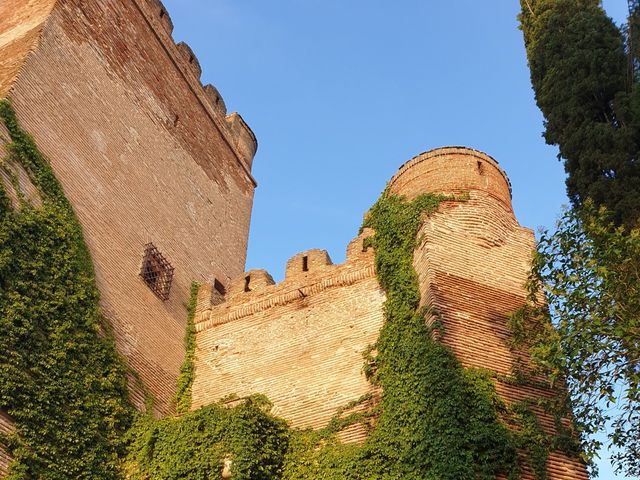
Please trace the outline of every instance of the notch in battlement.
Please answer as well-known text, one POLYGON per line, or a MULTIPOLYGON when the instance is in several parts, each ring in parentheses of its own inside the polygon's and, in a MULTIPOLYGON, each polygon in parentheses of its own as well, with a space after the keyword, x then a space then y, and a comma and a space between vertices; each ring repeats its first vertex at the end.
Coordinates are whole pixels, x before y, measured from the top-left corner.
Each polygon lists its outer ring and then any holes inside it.
POLYGON ((313 249, 298 253, 287 261, 284 281, 277 284, 266 270, 253 269, 232 280, 225 288, 217 281, 200 288, 196 323, 203 328, 220 322, 231 310, 240 309, 243 316, 252 309, 249 305, 259 304, 261 309, 289 303, 337 286, 348 285, 374 275, 374 253, 367 239, 376 233, 370 228, 366 228, 348 244, 346 262, 337 265, 333 264, 327 250, 313 249), (218 319, 207 323, 212 318, 218 319), (212 300, 207 305, 207 299, 212 300))

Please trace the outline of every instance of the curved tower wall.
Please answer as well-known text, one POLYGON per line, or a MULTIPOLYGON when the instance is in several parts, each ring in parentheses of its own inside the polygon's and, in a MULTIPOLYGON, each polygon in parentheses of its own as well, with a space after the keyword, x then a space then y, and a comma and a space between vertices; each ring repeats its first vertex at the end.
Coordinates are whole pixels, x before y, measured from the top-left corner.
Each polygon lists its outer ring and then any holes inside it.
POLYGON ((403 164, 389 182, 388 187, 391 192, 413 198, 422 193, 434 193, 457 194, 473 191, 484 191, 496 200, 512 213, 511 194, 511 185, 505 173, 499 166, 497 161, 485 153, 465 147, 443 147, 420 154, 403 164))
MULTIPOLYGON (((455 194, 458 199, 446 201, 426 220, 418 234, 420 241, 414 255, 414 266, 418 275, 422 305, 430 307, 431 315, 427 322, 437 318, 445 325, 441 340, 450 347, 464 366, 489 369, 501 376, 510 376, 518 364, 528 368, 526 355, 509 349, 511 333, 507 327, 508 316, 525 303, 527 293, 524 286, 529 274, 535 239, 532 230, 519 226, 512 209, 510 184, 506 175, 493 158, 479 151, 458 147, 446 147, 421 154, 403 165, 389 183, 390 192, 412 199, 423 193, 455 194)), ((548 479, 587 479, 584 465, 557 452, 551 452, 548 465, 548 479)), ((496 385, 498 393, 508 403, 532 399, 534 404, 538 399, 552 396, 552 392, 536 387, 512 384, 497 380, 496 385)), ((552 435, 555 431, 554 419, 540 409, 535 409, 542 427, 552 435)), ((533 473, 525 468, 523 479, 534 479, 533 473)))
POLYGON ((490 367, 506 375, 510 374, 513 362, 507 343, 509 336, 505 323, 508 315, 522 305, 527 297, 524 286, 529 273, 532 253, 535 247, 533 232, 520 226, 515 218, 511 205, 510 183, 497 162, 484 153, 465 148, 448 147, 424 153, 407 162, 391 180, 388 187, 391 192, 411 199, 423 193, 442 193, 456 196, 456 200, 445 201, 436 213, 426 220, 419 234, 421 242, 415 252, 414 265, 419 277, 422 302, 433 307, 443 315, 445 322, 444 342, 451 346, 465 366, 490 367))

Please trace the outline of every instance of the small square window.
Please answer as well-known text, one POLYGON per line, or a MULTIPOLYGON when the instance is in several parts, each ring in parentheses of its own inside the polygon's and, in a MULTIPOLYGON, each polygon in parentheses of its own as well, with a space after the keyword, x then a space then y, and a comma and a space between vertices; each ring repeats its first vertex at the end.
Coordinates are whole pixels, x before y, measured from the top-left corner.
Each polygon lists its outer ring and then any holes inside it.
POLYGON ((164 301, 168 300, 174 272, 174 268, 152 243, 147 243, 145 247, 141 271, 140 275, 149 288, 154 292, 154 294, 164 301))

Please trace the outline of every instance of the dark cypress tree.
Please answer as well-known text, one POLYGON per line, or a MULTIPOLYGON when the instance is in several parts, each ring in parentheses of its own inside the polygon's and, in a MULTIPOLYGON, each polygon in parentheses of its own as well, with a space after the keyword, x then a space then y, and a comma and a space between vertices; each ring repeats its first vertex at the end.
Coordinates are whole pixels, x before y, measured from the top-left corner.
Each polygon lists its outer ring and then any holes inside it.
POLYGON ((640 97, 632 68, 633 62, 628 59, 623 33, 604 12, 597 0, 521 0, 522 11, 520 17, 536 100, 545 117, 545 138, 548 144, 558 145, 568 176, 566 181, 568 194, 573 205, 579 207, 590 197, 597 206, 604 206, 613 212, 616 221, 630 227, 636 226, 640 217, 640 164, 638 160, 640 141, 640 97))
POLYGON ((533 266, 530 285, 535 299, 546 298, 542 304, 534 303, 539 315, 530 315, 535 309, 521 316, 529 321, 523 337, 537 366, 565 379, 586 457, 593 458, 600 444, 596 433, 606 431, 609 444, 617 448, 612 458, 616 469, 640 478, 640 136, 640 0, 631 0, 628 25, 621 30, 607 17, 598 0, 521 0, 521 21, 536 100, 545 117, 545 136, 547 143, 557 145, 567 173, 567 190, 574 208, 565 213, 555 232, 542 234, 533 266), (544 328, 532 328, 539 320, 544 328))

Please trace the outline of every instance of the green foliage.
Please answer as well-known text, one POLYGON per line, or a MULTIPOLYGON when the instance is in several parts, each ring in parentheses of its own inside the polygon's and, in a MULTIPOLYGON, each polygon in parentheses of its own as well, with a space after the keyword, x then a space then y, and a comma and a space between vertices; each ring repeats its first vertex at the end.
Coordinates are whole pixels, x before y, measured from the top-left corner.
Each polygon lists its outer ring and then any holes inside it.
POLYGON ((378 407, 368 411, 355 408, 370 397, 364 397, 338 411, 327 427, 319 431, 289 429, 284 421, 267 414, 271 404, 262 396, 254 396, 231 408, 232 399, 189 412, 194 371, 196 283, 192 288, 185 345, 187 349, 175 399, 180 416, 155 420, 148 414, 138 414, 131 429, 133 415, 126 388, 126 368, 108 336, 109 328, 100 314, 92 265, 79 224, 52 171, 30 137, 19 128, 9 103, 1 102, 0 113, 12 136, 11 157, 25 168, 44 201, 38 209, 23 200, 20 210, 14 210, 0 182, 0 406, 16 420, 17 432, 0 440, 15 458, 9 479, 45 478, 54 480, 71 478, 161 480, 219 478, 226 462, 230 462, 234 480, 303 479, 492 479, 501 471, 513 480, 519 476, 516 446, 529 451, 541 479, 550 442, 542 444, 530 416, 512 414, 496 395, 491 372, 463 369, 451 351, 433 338, 439 323, 427 326, 412 262, 417 233, 423 220, 445 197, 425 194, 410 203, 385 193, 371 210, 364 226, 375 228, 376 234, 368 241, 376 248, 376 269, 380 283, 386 292, 385 321, 377 343, 364 352, 366 376, 384 389, 378 407), (336 434, 356 422, 371 432, 364 445, 343 445, 336 434), (506 421, 520 425, 526 436, 509 431, 506 421), (544 445, 535 452, 530 445, 544 445))
POLYGON ((44 204, 37 209, 24 201, 19 211, 13 209, 3 189, 0 195, 0 407, 11 415, 17 425, 16 433, 0 439, 15 459, 9 476, 12 480, 38 478, 57 480, 73 478, 113 479, 118 477, 118 455, 124 451, 123 436, 132 418, 126 387, 126 367, 116 351, 112 340, 104 336, 107 329, 98 307, 98 296, 90 256, 84 241, 80 225, 50 167, 38 150, 34 142, 19 126, 9 103, 4 100, 0 102, 0 117, 11 135, 10 157, 25 168, 41 195, 44 204))
POLYGON ((509 408, 514 422, 520 428, 516 436, 517 440, 517 447, 527 451, 530 466, 538 480, 546 480, 547 476, 546 465, 550 448, 550 439, 541 428, 535 415, 526 403, 516 403, 509 408))
POLYGON ((174 400, 176 407, 176 412, 179 414, 187 413, 191 408, 191 400, 192 386, 195 374, 195 361, 196 333, 194 319, 199 285, 196 281, 191 284, 190 301, 188 307, 188 312, 187 327, 185 337, 185 358, 181 367, 177 382, 177 388, 174 400))
POLYGON ((621 452, 614 456, 614 464, 629 475, 640 476, 640 395, 638 391, 640 365, 638 341, 640 337, 638 275, 640 208, 640 81, 640 12, 637 2, 632 2, 628 25, 623 32, 608 18, 597 0, 521 0, 522 12, 520 17, 537 101, 546 119, 546 141, 558 145, 568 174, 567 187, 574 209, 564 215, 555 234, 544 233, 534 265, 531 305, 513 318, 513 325, 522 342, 530 345, 533 359, 553 379, 566 379, 577 419, 584 435, 586 453, 591 458, 601 444, 589 435, 604 429, 609 421, 614 425, 608 440, 621 452), (539 302, 543 293, 548 297, 549 309, 539 302))
POLYGON ((378 380, 384 391, 377 427, 365 445, 363 458, 379 468, 379 478, 427 479, 492 478, 499 472, 515 475, 518 469, 513 442, 505 425, 498 420, 496 398, 490 379, 479 372, 465 371, 450 350, 435 340, 419 307, 419 293, 416 274, 413 268, 413 254, 416 244, 416 236, 425 216, 433 212, 445 196, 424 195, 409 203, 385 193, 369 213, 364 225, 374 229, 373 245, 376 249, 376 269, 379 280, 387 295, 385 306, 385 321, 376 346, 378 353, 376 360, 378 380))
POLYGON ((533 413, 524 405, 507 406, 497 396, 493 382, 495 374, 487 370, 464 369, 449 349, 433 338, 439 324, 427 326, 424 309, 420 308, 417 278, 412 263, 418 230, 425 216, 432 212, 445 197, 425 194, 410 203, 385 193, 371 210, 363 226, 376 229, 369 242, 376 250, 376 269, 379 280, 386 292, 385 323, 376 344, 369 346, 363 354, 365 360, 363 369, 369 380, 382 387, 382 397, 374 409, 355 408, 373 398, 366 396, 341 408, 326 427, 317 431, 288 429, 283 421, 270 416, 253 399, 231 409, 223 402, 178 417, 156 421, 142 416, 130 434, 129 476, 133 479, 196 479, 219 478, 225 459, 232 460, 233 478, 246 479, 320 480, 449 479, 472 478, 489 480, 502 473, 512 480, 520 477, 516 447, 526 453, 538 479, 545 479, 548 453, 558 442, 542 432, 533 413), (345 445, 339 441, 338 432, 357 423, 370 432, 364 445, 345 445))
MULTIPOLYGON (((463 369, 451 351, 433 338, 419 305, 420 296, 412 261, 418 230, 425 216, 434 211, 445 196, 424 195, 408 204, 402 198, 385 194, 370 210, 364 226, 375 228, 375 236, 369 241, 376 249, 376 269, 379 280, 386 292, 385 321, 377 343, 365 352, 365 371, 381 385, 383 390, 376 426, 363 446, 342 445, 337 441, 335 423, 321 432, 293 432, 285 464, 284 479, 452 479, 467 478, 494 479, 497 472, 504 472, 516 479, 519 471, 515 448, 515 442, 505 424, 499 420, 497 412, 501 407, 490 377, 486 372, 463 369)), ((346 420, 368 423, 369 418, 357 416, 346 420)))
POLYGON ((234 480, 266 480, 280 478, 283 458, 288 445, 289 432, 285 422, 266 413, 272 406, 263 396, 253 396, 232 408, 220 403, 207 406, 179 417, 172 417, 156 420, 148 416, 140 416, 129 434, 131 441, 129 460, 129 479, 138 480, 219 479, 226 459, 232 461, 231 470, 234 480))
POLYGON ((542 232, 529 283, 530 303, 512 318, 511 322, 517 344, 528 346, 533 362, 553 381, 566 381, 578 425, 584 437, 587 456, 592 457, 600 445, 591 435, 604 429, 608 421, 613 424, 608 439, 621 451, 613 458, 616 466, 632 476, 640 475, 640 373, 640 229, 628 231, 616 226, 608 213, 587 203, 580 212, 573 210, 566 211, 554 233, 542 232))
POLYGON ((640 165, 637 158, 640 150, 640 89, 629 73, 629 61, 625 53, 623 34, 606 15, 597 0, 521 0, 522 10, 520 18, 528 56, 532 82, 537 102, 545 117, 545 136, 547 143, 557 145, 568 175, 566 183, 569 196, 574 206, 580 206, 590 197, 598 207, 605 206, 614 213, 616 222, 633 227, 640 218, 640 165))

